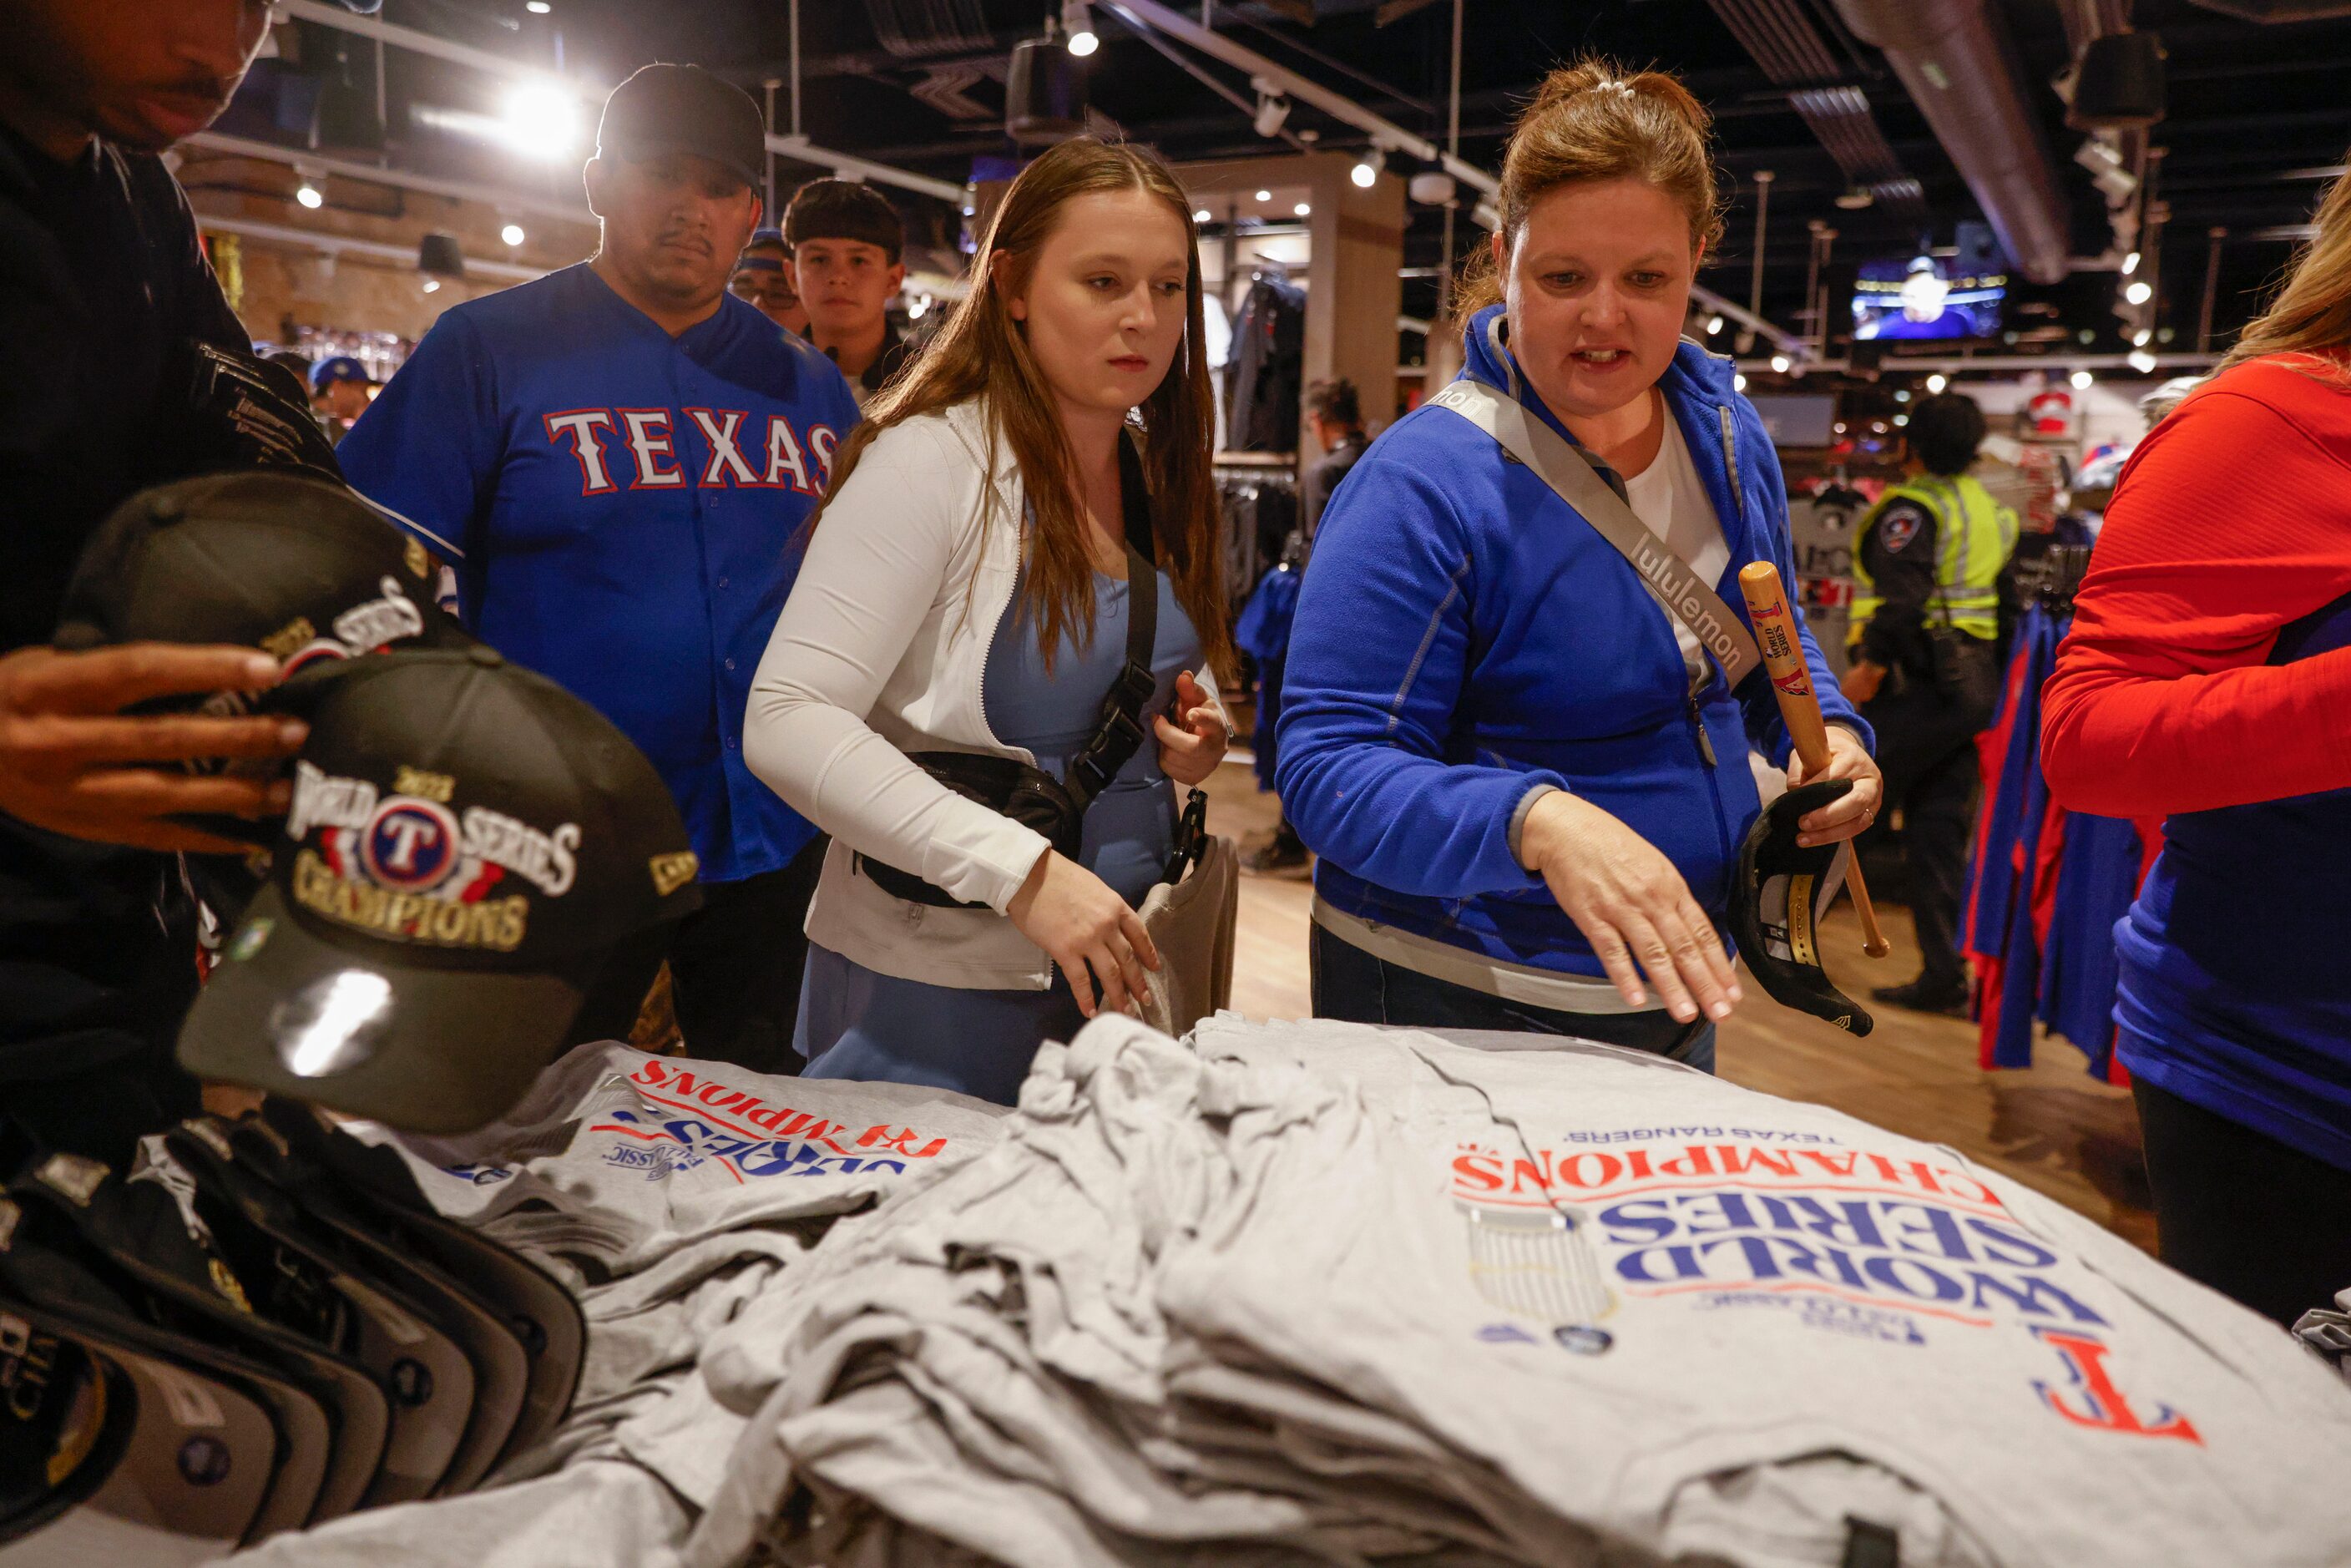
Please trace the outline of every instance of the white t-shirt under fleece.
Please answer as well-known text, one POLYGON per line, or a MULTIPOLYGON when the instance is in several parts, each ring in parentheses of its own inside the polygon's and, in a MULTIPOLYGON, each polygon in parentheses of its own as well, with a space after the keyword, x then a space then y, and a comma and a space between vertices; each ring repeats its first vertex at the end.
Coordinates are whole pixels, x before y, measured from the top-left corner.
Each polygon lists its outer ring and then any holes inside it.
MULTIPOLYGON (((1629 1008, 1610 982, 1494 960, 1461 948, 1342 914, 1316 900, 1313 917, 1334 935, 1381 959, 1428 976, 1524 1004, 1581 1014, 1619 1014, 1654 1009, 1629 1008)), ((1729 567, 1730 550, 1714 507, 1697 471, 1677 421, 1661 406, 1665 434, 1656 457, 1637 475, 1626 477, 1627 502, 1639 519, 1704 581, 1715 585, 1729 567)), ((1686 665, 1701 672, 1708 665, 1693 632, 1659 600, 1659 609, 1671 625, 1686 665)))

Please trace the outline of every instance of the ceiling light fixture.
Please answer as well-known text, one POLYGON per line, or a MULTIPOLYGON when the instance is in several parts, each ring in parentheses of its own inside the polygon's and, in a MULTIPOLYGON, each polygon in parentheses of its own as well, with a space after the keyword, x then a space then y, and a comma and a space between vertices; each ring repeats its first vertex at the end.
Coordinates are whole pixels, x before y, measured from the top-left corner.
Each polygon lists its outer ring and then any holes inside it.
POLYGON ((1258 136, 1270 139, 1278 135, 1285 124, 1290 110, 1290 99, 1279 89, 1279 86, 1261 78, 1253 82, 1259 95, 1252 121, 1258 136))
POLYGON ((2120 270, 2123 276, 2129 277, 2136 273, 2142 260, 2142 254, 2135 249, 2125 257, 2120 270))
POLYGON ((514 151, 537 159, 553 162, 568 157, 577 147, 580 133, 580 104, 570 92, 551 82, 526 82, 514 87, 506 99, 495 131, 496 138, 514 151))
POLYGON ((1439 169, 1423 169, 1409 175, 1407 181, 1407 193, 1414 202, 1425 205, 1441 207, 1456 202, 1458 192, 1458 183, 1452 175, 1439 169))
POLYGON ((2152 374, 2158 367, 2157 357, 2142 347, 2135 350, 2127 356, 2127 362, 2132 369, 2142 374, 2152 374))
POLYGON ((1718 314, 1709 316, 1705 325, 1705 331, 1708 336, 1719 334, 1725 328, 1726 324, 1724 317, 1718 314))
POLYGON ((1061 26, 1066 37, 1066 47, 1071 55, 1081 58, 1091 56, 1099 47, 1099 37, 1092 26, 1087 0, 1063 0, 1061 10, 1061 26))
POLYGON ((1379 171, 1374 153, 1351 167, 1350 175, 1351 182, 1359 188, 1369 189, 1376 183, 1379 171))
POLYGON ((1301 218, 1308 217, 1311 211, 1311 204, 1302 202, 1295 204, 1293 208, 1294 215, 1301 218))
POLYGON ((2086 368, 2074 371, 2070 378, 2070 383, 2074 390, 2084 392, 2091 390, 2095 383, 2095 377, 2086 368))
POLYGON ((526 10, 532 15, 543 16, 551 13, 550 0, 526 0, 526 10))
POLYGON ((1195 211, 1192 215, 1196 224, 1207 224, 1212 221, 1213 215, 1208 209, 1202 208, 1195 211))
POLYGON ((1939 371, 1929 376, 1925 384, 1929 394, 1941 394, 1949 385, 1948 378, 1939 371))
POLYGON ((2144 280, 2135 280, 2125 289, 2125 297, 2127 302, 2135 306, 2143 305, 2152 298, 2154 292, 2153 287, 2144 280))
POLYGON ((507 222, 503 226, 500 232, 501 241, 510 247, 518 246, 525 243, 527 236, 526 232, 518 223, 507 222))
POLYGON ((324 202, 323 194, 316 185, 306 178, 298 186, 295 193, 295 200, 306 209, 316 210, 321 207, 324 202))
POLYGON ((1254 199, 1260 204, 1270 202, 1272 198, 1270 191, 1266 189, 1260 189, 1255 192, 1254 199))
POLYGON ((1776 373, 1785 374, 1791 367, 1792 361, 1785 354, 1774 354, 1770 361, 1771 369, 1776 373))

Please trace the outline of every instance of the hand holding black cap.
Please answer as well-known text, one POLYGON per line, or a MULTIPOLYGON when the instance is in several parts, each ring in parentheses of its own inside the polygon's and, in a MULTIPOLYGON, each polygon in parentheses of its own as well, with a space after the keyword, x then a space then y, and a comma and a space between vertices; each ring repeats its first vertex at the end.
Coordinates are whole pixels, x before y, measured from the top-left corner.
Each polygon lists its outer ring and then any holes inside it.
POLYGON ((658 62, 640 68, 611 91, 604 105, 598 130, 597 156, 617 156, 634 163, 677 152, 704 157, 738 174, 747 185, 759 186, 765 180, 766 154, 765 129, 760 111, 748 94, 699 67, 658 62))
POLYGON ((414 1131, 446 1134, 475 1129, 509 1109, 559 1049, 599 967, 620 941, 698 907, 697 862, 670 793, 643 755, 601 716, 558 685, 478 646, 465 652, 395 653, 299 677, 279 689, 284 702, 304 705, 310 727, 272 872, 181 1030, 179 1061, 197 1076, 251 1085, 414 1131))
MULTIPOLYGON (((134 643, 249 646, 269 653, 288 674, 323 661, 340 661, 392 648, 466 648, 475 641, 435 604, 430 558, 355 492, 340 483, 286 470, 248 470, 200 476, 143 491, 117 507, 88 542, 63 601, 54 644, 68 653, 134 643)), ((187 709, 215 716, 237 716, 255 711, 254 694, 225 690, 205 697, 164 699, 130 710, 138 713, 187 709)), ((225 815, 181 820, 216 837, 263 846, 274 836, 274 826, 225 815)), ((283 764, 275 759, 233 766, 241 777, 273 778, 283 764)))
POLYGON ((1874 1027, 1872 1016, 1834 988, 1820 963, 1818 917, 1828 906, 1837 885, 1834 873, 1848 845, 1800 845, 1800 819, 1838 800, 1852 789, 1851 780, 1831 780, 1791 789, 1764 809, 1744 839, 1731 891, 1729 923, 1742 957, 1764 990, 1783 1006, 1821 1017, 1856 1036, 1866 1036, 1874 1027))

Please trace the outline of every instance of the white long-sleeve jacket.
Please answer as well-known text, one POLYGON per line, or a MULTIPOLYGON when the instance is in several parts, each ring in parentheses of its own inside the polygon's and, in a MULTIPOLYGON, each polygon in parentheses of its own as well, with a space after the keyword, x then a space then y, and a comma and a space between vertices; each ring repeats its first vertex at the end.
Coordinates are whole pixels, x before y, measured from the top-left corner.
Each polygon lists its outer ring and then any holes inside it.
POLYGON ((877 436, 822 517, 754 682, 743 732, 747 765, 789 804, 834 838, 806 925, 810 939, 878 973, 966 988, 1046 988, 1052 963, 1001 915, 1049 843, 1040 833, 946 789, 907 758, 911 751, 956 750, 1036 759, 992 734, 984 711, 984 673, 991 642, 1019 580, 1025 488, 1008 448, 999 448, 990 475, 985 403, 977 400, 897 424, 877 436), (896 899, 854 868, 852 851, 914 873, 984 909, 939 909, 896 899))
POLYGON ((909 751, 958 750, 1035 759, 994 737, 984 716, 983 680, 988 646, 1018 580, 1024 488, 1007 449, 988 474, 985 404, 976 401, 902 423, 878 435, 823 516, 755 678, 744 727, 745 759, 763 781, 834 839, 807 923, 811 939, 878 973, 969 988, 1046 988, 1051 964, 1000 915, 1049 843, 1040 833, 948 790, 908 759, 909 751), (903 867, 987 910, 941 909, 897 900, 854 869, 852 851, 903 867))

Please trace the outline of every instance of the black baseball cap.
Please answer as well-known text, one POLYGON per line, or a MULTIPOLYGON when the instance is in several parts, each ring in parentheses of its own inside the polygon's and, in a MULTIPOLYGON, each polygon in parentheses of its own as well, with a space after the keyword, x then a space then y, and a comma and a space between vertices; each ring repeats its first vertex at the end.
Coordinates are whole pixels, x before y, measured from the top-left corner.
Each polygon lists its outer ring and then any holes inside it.
POLYGON ((429 553, 348 486, 290 469, 218 473, 144 490, 120 505, 93 535, 65 592, 55 643, 69 652, 134 641, 251 645, 276 656, 289 674, 319 660, 341 660, 396 647, 464 647, 473 640, 435 604, 429 553))
MULTIPOLYGON (((296 470, 272 469, 219 473, 152 488, 125 500, 90 538, 64 596, 54 643, 68 652, 139 641, 248 645, 270 653, 289 674, 310 665, 394 648, 469 646, 474 641, 435 601, 428 553, 348 486, 296 470)), ((256 694, 228 690, 205 697, 158 699, 139 711, 193 710, 227 716, 253 711, 256 694)), ((274 831, 267 824, 208 815, 190 823, 239 842, 264 844, 274 831)), ((233 765, 244 776, 275 777, 282 765, 256 761, 233 765)))
POLYGON ((765 180, 765 129, 760 110, 747 92, 698 67, 658 62, 640 68, 611 91, 604 104, 598 130, 597 152, 637 162, 676 152, 702 156, 737 172, 747 185, 758 185, 765 180))
POLYGON ((271 881, 257 893, 180 1032, 178 1061, 193 1074, 256 1087, 422 1133, 475 1130, 512 1107, 563 1041, 596 972, 620 941, 698 908, 697 862, 674 801, 651 763, 605 717, 559 686, 479 645, 461 652, 393 653, 302 674, 270 695, 271 706, 304 716, 311 732, 295 765, 294 799, 273 850, 271 881))
POLYGON ((1838 990, 1830 981, 1819 959, 1819 916, 1826 910, 1842 878, 1840 858, 1851 853, 1847 844, 1805 846, 1799 843, 1800 820, 1849 793, 1851 780, 1829 780, 1788 790, 1762 811, 1743 840, 1729 908, 1729 924, 1741 956, 1765 991, 1783 1006, 1820 1017, 1856 1036, 1869 1035, 1875 1024, 1871 1015, 1838 990))

